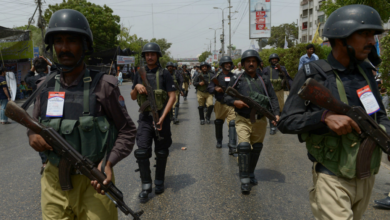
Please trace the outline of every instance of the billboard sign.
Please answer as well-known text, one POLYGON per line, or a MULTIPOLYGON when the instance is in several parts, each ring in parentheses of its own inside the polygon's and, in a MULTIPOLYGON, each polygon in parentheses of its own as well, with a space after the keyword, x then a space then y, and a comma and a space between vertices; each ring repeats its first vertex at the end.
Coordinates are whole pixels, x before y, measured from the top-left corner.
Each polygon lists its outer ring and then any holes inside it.
POLYGON ((131 56, 117 56, 117 64, 120 65, 125 65, 130 64, 128 65, 135 64, 135 57, 131 56))
POLYGON ((39 56, 39 47, 35 47, 33 48, 34 58, 40 57, 39 56))
POLYGON ((269 38, 271 35, 271 0, 250 0, 249 3, 250 5, 249 10, 249 33, 250 39, 269 38))

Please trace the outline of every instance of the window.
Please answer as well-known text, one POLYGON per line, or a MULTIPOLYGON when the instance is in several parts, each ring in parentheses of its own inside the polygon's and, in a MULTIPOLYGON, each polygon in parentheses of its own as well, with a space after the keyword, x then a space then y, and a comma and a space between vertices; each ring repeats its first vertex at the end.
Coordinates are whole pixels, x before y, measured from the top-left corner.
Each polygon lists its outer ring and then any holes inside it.
POLYGON ((313 15, 313 9, 310 9, 309 15, 313 15))
POLYGON ((311 28, 312 27, 312 23, 311 21, 309 25, 311 25, 309 27, 311 28))
POLYGON ((320 15, 322 16, 318 16, 318 22, 323 24, 324 22, 325 24, 325 15, 320 15))
POLYGON ((309 41, 313 40, 312 39, 312 35, 309 35, 309 41))
POLYGON ((302 17, 307 17, 308 13, 308 12, 307 8, 306 10, 303 10, 302 13, 302 17))
POLYGON ((308 29, 307 28, 307 22, 303 22, 302 25, 302 30, 308 29))
POLYGON ((302 43, 304 43, 308 40, 306 40, 307 37, 306 36, 302 36, 302 43))

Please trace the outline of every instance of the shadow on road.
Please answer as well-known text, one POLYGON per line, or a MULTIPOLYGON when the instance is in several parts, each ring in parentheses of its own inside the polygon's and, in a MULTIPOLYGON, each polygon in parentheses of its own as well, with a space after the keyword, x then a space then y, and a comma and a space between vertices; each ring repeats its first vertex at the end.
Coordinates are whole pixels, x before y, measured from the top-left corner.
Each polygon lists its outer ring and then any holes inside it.
POLYGON ((175 193, 195 183, 197 180, 194 178, 189 174, 178 174, 180 175, 171 176, 167 176, 165 179, 165 185, 166 189, 171 188, 173 193, 175 193))
POLYGON ((268 169, 256 169, 255 172, 256 179, 259 181, 274 182, 285 183, 285 175, 277 171, 268 169))

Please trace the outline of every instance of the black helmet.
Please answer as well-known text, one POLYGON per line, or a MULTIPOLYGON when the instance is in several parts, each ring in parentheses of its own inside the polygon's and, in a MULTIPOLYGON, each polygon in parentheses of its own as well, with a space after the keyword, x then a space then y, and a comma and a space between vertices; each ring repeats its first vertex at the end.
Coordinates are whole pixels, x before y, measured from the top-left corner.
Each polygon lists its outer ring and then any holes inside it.
POLYGON ((241 57, 241 61, 243 65, 244 63, 246 58, 253 57, 255 57, 257 59, 258 63, 259 66, 261 61, 262 62, 261 58, 260 58, 259 54, 256 50, 250 49, 245 51, 244 51, 241 57))
POLYGON ((326 22, 324 27, 323 36, 329 38, 347 38, 353 33, 359 30, 374 30, 377 32, 374 34, 380 34, 384 32, 382 25, 382 21, 380 16, 378 12, 373 8, 365 5, 356 4, 354 5, 348 5, 340 8, 334 11, 329 17, 326 22))
POLYGON ((269 59, 269 63, 271 63, 271 59, 276 59, 274 58, 278 59, 278 63, 280 60, 280 59, 278 55, 279 54, 274 53, 270 55, 269 59))
POLYGON ((204 65, 208 66, 208 63, 206 62, 201 62, 200 64, 200 68, 202 68, 202 66, 206 66, 204 65))
POLYGON ((176 67, 177 69, 178 65, 177 63, 173 63, 173 67, 176 67))
POLYGON ((162 56, 162 54, 160 46, 158 44, 151 42, 146 44, 145 44, 142 50, 142 53, 141 54, 143 58, 145 57, 145 53, 148 52, 156 52, 161 58, 162 56))
POLYGON ((90 46, 89 50, 92 50, 93 37, 88 21, 84 15, 78 11, 71 9, 63 9, 59 10, 52 14, 49 23, 44 39, 46 44, 52 44, 52 35, 57 33, 64 32, 71 32, 80 34, 86 37, 86 40, 90 41, 90 46))
POLYGON ((167 62, 166 67, 170 66, 174 67, 174 64, 171 62, 167 62))
POLYGON ((184 64, 181 66, 184 67, 184 66, 187 67, 187 66, 188 65, 184 64))
POLYGON ((231 63, 232 66, 233 64, 233 62, 230 56, 223 56, 220 60, 219 62, 219 66, 221 66, 225 63, 231 63))

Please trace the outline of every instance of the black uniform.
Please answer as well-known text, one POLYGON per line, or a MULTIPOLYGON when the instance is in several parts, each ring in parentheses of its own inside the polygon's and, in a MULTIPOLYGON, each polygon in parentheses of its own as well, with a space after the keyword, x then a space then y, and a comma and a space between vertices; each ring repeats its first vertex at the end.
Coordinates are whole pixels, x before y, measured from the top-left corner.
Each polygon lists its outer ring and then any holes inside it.
MULTIPOLYGON (((166 117, 162 125, 162 129, 159 133, 164 139, 160 141, 156 138, 153 125, 153 119, 149 112, 140 113, 138 123, 139 125, 136 139, 138 147, 144 149, 150 150, 151 154, 152 141, 155 140, 155 151, 161 149, 168 149, 172 143, 170 127, 170 118, 166 117)), ((173 81, 172 77, 168 71, 161 68, 163 74, 159 73, 160 77, 160 84, 163 86, 159 88, 167 92, 176 91, 173 81)), ((147 67, 145 67, 147 74, 148 80, 153 89, 157 89, 155 75, 158 69, 159 68, 155 68, 151 70, 147 67)), ((133 90, 137 84, 142 84, 142 80, 137 72, 134 78, 133 90)), ((163 112, 164 108, 158 112, 161 117, 163 112)))

